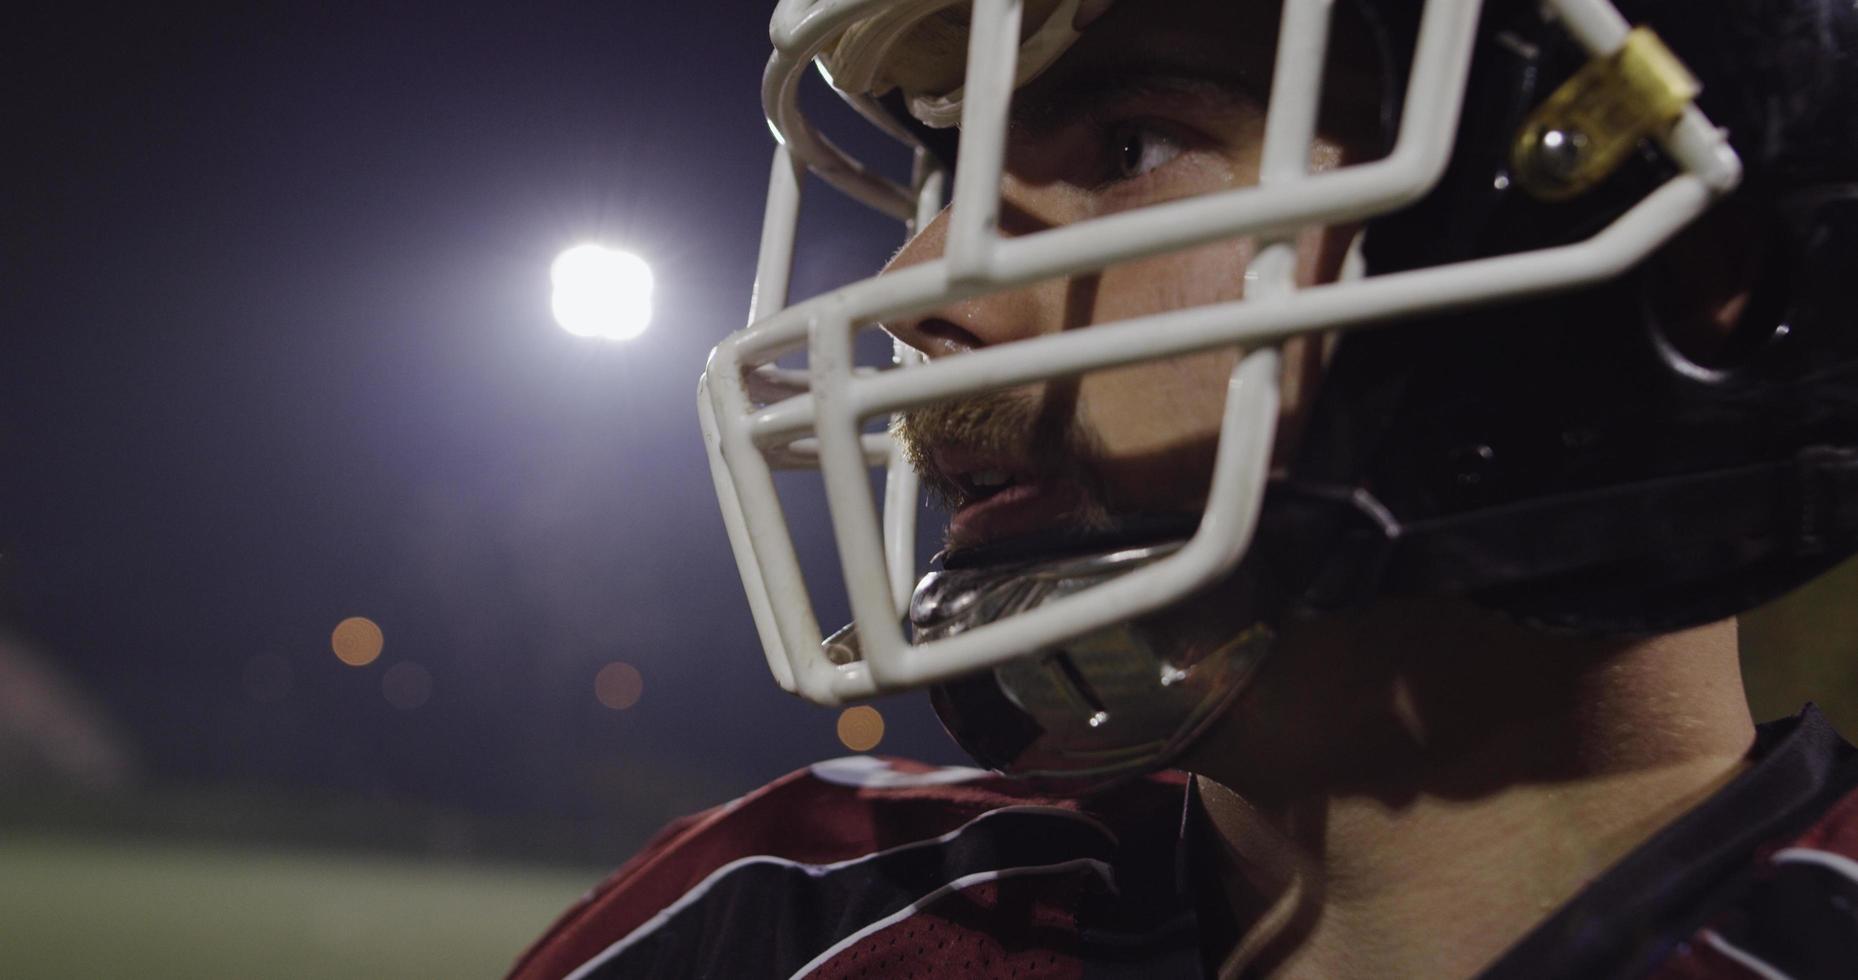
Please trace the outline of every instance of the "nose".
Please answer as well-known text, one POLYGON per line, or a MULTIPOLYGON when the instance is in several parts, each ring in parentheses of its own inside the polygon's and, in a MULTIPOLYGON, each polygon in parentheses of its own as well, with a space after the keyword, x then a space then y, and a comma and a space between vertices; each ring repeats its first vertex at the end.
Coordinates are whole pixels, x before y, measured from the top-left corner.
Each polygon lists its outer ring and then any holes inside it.
MULTIPOLYGON (((1087 322, 1087 311, 1066 310, 1068 294, 1074 293, 1061 281, 1048 281, 956 300, 916 316, 886 320, 883 327, 901 342, 933 358, 1056 332, 1070 323, 1087 322)), ((951 210, 946 208, 904 246, 883 271, 888 272, 939 260, 944 252, 951 210)), ((1057 222, 1040 219, 1027 203, 1019 203, 1004 194, 1001 203, 1000 234, 1011 237, 1050 227, 1057 222)))

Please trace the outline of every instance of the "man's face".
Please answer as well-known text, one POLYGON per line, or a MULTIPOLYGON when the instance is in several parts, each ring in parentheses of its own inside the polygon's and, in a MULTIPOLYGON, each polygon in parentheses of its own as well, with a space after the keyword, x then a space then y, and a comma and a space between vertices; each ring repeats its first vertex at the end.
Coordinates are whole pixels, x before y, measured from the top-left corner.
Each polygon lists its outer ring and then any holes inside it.
MULTIPOLYGON (((1065 58, 1014 96, 1001 198, 1001 232, 1020 235, 1150 205, 1257 184, 1278 12, 1275 4, 1203 0, 1125 0, 1092 25, 1065 58)), ((913 412, 897 426, 926 482, 953 510, 948 544, 961 547, 1057 527, 1089 526, 1121 513, 1197 513, 1206 492, 1228 378, 1241 352, 1222 350, 1059 380, 913 412)), ((974 298, 885 326, 906 343, 935 357, 1128 318, 1240 299, 1255 242, 1236 240, 1119 264, 1097 273, 974 298)), ((1332 80, 1321 137, 1311 149, 1313 167, 1333 167, 1367 141, 1348 120, 1371 117, 1372 85, 1332 80)), ((1348 232, 1313 229, 1298 237, 1298 280, 1305 284, 1335 277, 1348 232)), ((1309 343, 1292 343, 1285 349, 1284 432, 1301 416, 1319 359, 1309 343)), ((898 268, 934 259, 942 253, 947 213, 911 240, 890 265, 898 268)))

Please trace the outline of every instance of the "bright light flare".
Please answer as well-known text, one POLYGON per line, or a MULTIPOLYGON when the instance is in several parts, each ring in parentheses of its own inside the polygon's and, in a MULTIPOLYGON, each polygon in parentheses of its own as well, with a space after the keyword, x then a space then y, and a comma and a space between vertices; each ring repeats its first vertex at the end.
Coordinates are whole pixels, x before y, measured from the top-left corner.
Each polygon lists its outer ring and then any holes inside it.
POLYGON ((562 328, 574 335, 626 341, 644 332, 652 316, 653 273, 648 265, 634 254, 594 244, 584 244, 567 249, 557 257, 551 268, 553 314, 562 328))

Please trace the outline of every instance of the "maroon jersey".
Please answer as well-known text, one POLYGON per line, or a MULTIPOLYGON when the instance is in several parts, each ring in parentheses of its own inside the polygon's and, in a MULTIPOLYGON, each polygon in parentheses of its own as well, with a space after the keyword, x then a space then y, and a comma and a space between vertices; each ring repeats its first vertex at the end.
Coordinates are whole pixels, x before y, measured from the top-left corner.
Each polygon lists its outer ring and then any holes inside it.
MULTIPOLYGON (((1047 795, 981 771, 858 757, 811 766, 727 805, 678 821, 567 913, 517 962, 515 980, 554 978, 991 978, 1204 977, 1222 938, 1203 934, 1194 906, 1205 850, 1182 775, 1160 774, 1083 801, 1047 795)), ((1526 936, 1484 974, 1492 980, 1537 977, 1790 978, 1858 977, 1858 754, 1810 707, 1801 717, 1762 727, 1750 769, 1629 855, 1526 936)))
POLYGON ((518 961, 516 978, 761 977, 976 977, 1079 978, 1087 962, 1114 962, 1149 975, 1174 975, 1197 960, 1191 910, 1177 896, 1173 870, 1185 778, 1172 774, 1144 778, 1088 802, 1039 795, 1024 786, 978 770, 933 767, 856 756, 811 766, 736 801, 675 823, 571 910, 518 961))

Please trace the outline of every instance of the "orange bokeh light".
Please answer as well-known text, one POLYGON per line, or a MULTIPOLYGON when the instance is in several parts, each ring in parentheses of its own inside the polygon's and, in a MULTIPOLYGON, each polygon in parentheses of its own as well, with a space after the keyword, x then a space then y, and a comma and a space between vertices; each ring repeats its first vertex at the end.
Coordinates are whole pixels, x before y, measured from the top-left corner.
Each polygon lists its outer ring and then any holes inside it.
POLYGON ((867 706, 857 706, 845 709, 839 716, 837 723, 837 736, 848 749, 861 752, 867 751, 877 746, 883 738, 885 725, 882 715, 877 709, 867 706))
POLYGON ((366 666, 379 658, 384 645, 384 636, 379 626, 368 618, 357 616, 345 619, 336 626, 331 637, 331 645, 336 656, 345 664, 356 667, 366 666))
POLYGON ((628 663, 616 661, 605 665, 596 674, 594 685, 596 698, 605 707, 615 710, 624 710, 636 704, 642 693, 642 676, 636 668, 628 663))

